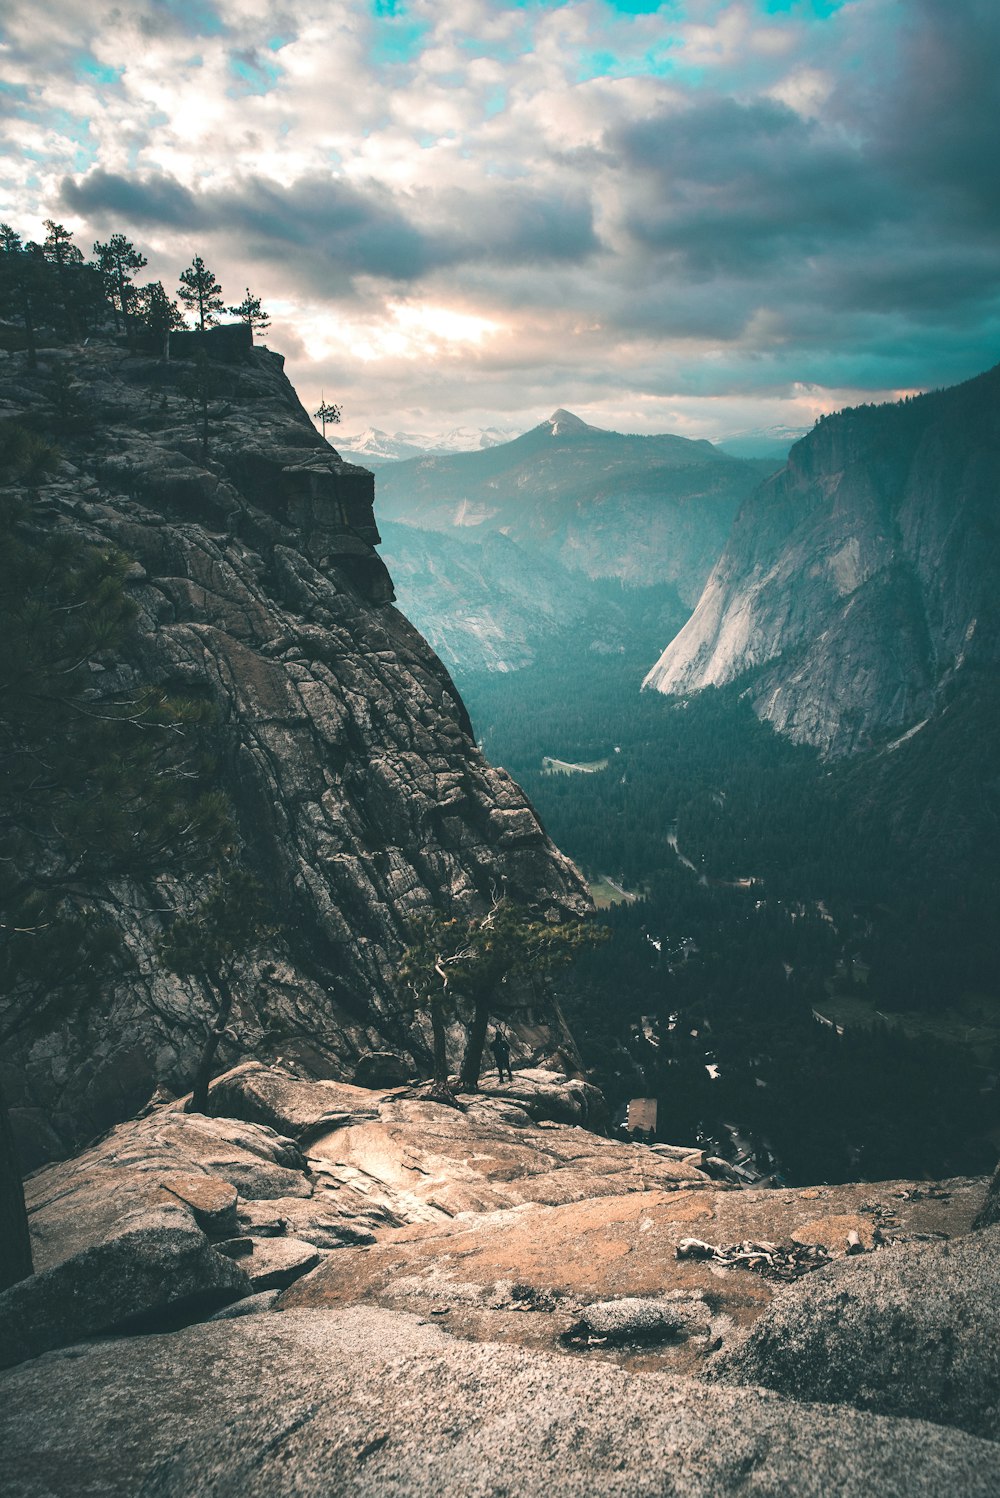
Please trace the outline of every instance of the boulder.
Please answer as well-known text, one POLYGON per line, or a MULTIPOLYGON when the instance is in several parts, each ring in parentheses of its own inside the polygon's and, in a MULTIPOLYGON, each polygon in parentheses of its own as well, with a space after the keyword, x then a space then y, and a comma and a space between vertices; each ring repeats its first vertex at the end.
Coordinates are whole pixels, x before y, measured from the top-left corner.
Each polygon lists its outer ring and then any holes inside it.
POLYGON ((137 1215, 109 1239, 15 1285, 0 1294, 0 1366, 9 1366, 85 1337, 139 1323, 164 1314, 194 1316, 250 1293, 251 1282, 242 1269, 214 1249, 180 1204, 137 1215))
POLYGON ((353 1121, 376 1116, 379 1099, 369 1088, 325 1080, 303 1080, 282 1067, 248 1061, 218 1078, 210 1087, 209 1106, 213 1116, 240 1119, 265 1126, 301 1142, 353 1121))
POLYGON ((216 1216, 212 1230, 227 1231, 226 1203, 235 1202, 235 1193, 252 1200, 308 1198, 314 1189, 304 1173, 305 1160, 293 1142, 260 1125, 184 1112, 179 1108, 158 1109, 148 1116, 119 1125, 74 1159, 43 1167, 26 1180, 25 1190, 36 1268, 43 1269, 106 1239, 132 1212, 153 1210, 171 1200, 187 1202, 208 1226, 216 1216))
POLYGON ((707 1336, 711 1315, 703 1300, 683 1295, 672 1297, 644 1298, 629 1297, 590 1304, 582 1309, 579 1322, 570 1335, 572 1340, 597 1339, 615 1343, 647 1343, 692 1336, 707 1336))
POLYGON ((211 1175, 185 1174, 174 1173, 161 1178, 161 1187, 166 1194, 175 1198, 191 1210, 198 1225, 208 1232, 223 1232, 235 1227, 238 1192, 231 1183, 211 1175))
POLYGON ((942 1422, 994 1440, 1000 1436, 1000 1227, 991 1227, 953 1241, 901 1246, 837 1263, 786 1289, 754 1327, 744 1343, 719 1357, 711 1376, 730 1383, 761 1384, 800 1399, 848 1403, 865 1410, 942 1422))
POLYGON ((108 1498, 267 1498, 290 1492, 304 1498, 485 1498, 502 1490, 527 1498, 584 1498, 722 1498, 746 1492, 813 1498, 856 1498, 872 1491, 884 1498, 992 1498, 1000 1488, 1000 1447, 939 1426, 867 1415, 844 1407, 801 1406, 766 1391, 709 1386, 671 1376, 634 1373, 586 1359, 457 1341, 413 1317, 369 1308, 256 1315, 183 1329, 168 1337, 139 1337, 55 1354, 3 1377, 0 1386, 0 1445, 4 1452, 5 1498, 71 1498, 83 1491, 108 1498))
POLYGON ((246 1272, 255 1291, 280 1290, 290 1285, 318 1264, 321 1254, 312 1244, 294 1238, 284 1237, 253 1240, 250 1255, 240 1259, 240 1267, 246 1272))
POLYGON ((357 1087, 381 1089, 405 1085, 414 1075, 414 1068, 412 1063, 396 1053, 387 1051, 371 1051, 361 1056, 354 1071, 353 1082, 357 1087))

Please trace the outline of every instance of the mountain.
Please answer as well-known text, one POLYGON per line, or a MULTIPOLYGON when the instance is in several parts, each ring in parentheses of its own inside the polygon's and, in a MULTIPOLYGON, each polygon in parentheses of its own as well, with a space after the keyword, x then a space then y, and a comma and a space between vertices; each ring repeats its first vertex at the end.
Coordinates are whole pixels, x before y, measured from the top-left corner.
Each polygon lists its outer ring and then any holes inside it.
POLYGON ((350 461, 358 460, 373 468, 378 468, 390 463, 422 455, 451 453, 488 448, 507 441, 515 434, 511 430, 493 427, 484 429, 458 427, 437 438, 418 433, 400 432, 389 434, 376 428, 370 428, 354 436, 344 436, 340 444, 341 455, 350 461))
POLYGON ((679 695, 745 678, 756 712, 794 739, 834 757, 913 732, 977 675, 994 671, 1000 654, 1000 366, 960 386, 891 405, 850 409, 825 419, 792 449, 786 468, 763 484, 744 506, 690 620, 650 670, 645 686, 679 695))
POLYGON ((669 630, 679 628, 688 614, 672 587, 626 588, 613 580, 588 578, 552 558, 517 543, 501 531, 487 531, 477 540, 460 541, 449 535, 391 521, 382 521, 383 555, 392 574, 401 607, 450 669, 466 673, 520 671, 540 660, 561 658, 568 649, 615 656, 630 646, 640 652, 669 630))
POLYGON ((670 435, 629 436, 592 427, 561 408, 546 421, 512 441, 474 453, 410 458, 385 468, 380 475, 380 515, 426 529, 446 532, 460 539, 477 539, 490 531, 501 531, 519 544, 589 578, 615 578, 633 587, 667 583, 692 607, 723 546, 736 511, 771 465, 732 458, 709 443, 670 435))
MULTIPOLYGON (((206 334, 211 380, 205 455, 200 410, 189 394, 198 372, 180 338, 171 360, 128 354, 110 342, 40 351, 36 370, 18 353, 0 362, 1 456, 20 432, 23 446, 59 435, 56 471, 24 480, 0 473, 4 505, 15 500, 44 532, 125 554, 135 615, 123 655, 93 664, 95 683, 143 681, 212 705, 217 725, 218 784, 234 806, 243 860, 276 902, 277 930, 253 958, 221 1059, 282 1054, 314 1074, 350 1076, 360 1054, 388 1047, 427 1061, 426 1039, 399 1005, 397 968, 413 917, 435 906, 468 913, 504 883, 514 898, 556 912, 590 908, 582 877, 549 841, 520 789, 477 751, 465 708, 445 667, 393 603, 392 581, 377 551, 372 474, 345 462, 317 433, 284 375, 280 356, 250 346, 237 328, 206 334)), ((46 1010, 5 1044, 1 1074, 25 1160, 32 1164, 100 1131, 144 1102, 156 1086, 187 1087, 214 1008, 201 984, 167 973, 157 953, 164 911, 191 903, 198 884, 158 884, 140 871, 94 897, 114 905, 123 942, 122 958, 102 980, 99 1003, 54 1015, 46 1010)), ((557 1021, 554 1044, 573 1046, 557 1021)))

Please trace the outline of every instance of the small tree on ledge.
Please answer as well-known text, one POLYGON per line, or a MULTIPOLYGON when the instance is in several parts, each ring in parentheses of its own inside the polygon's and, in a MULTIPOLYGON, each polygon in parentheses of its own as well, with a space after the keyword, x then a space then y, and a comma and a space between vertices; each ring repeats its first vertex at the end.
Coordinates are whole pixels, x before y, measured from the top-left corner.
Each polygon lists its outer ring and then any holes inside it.
POLYGON ((322 434, 325 440, 326 434, 326 425, 328 421, 332 424, 339 424, 343 408, 339 405, 326 402, 324 396, 318 409, 313 415, 315 419, 321 420, 322 426, 322 434))
POLYGON ((247 287, 244 300, 240 304, 227 308, 228 312, 239 319, 250 327, 252 339, 257 333, 265 333, 270 328, 270 317, 262 307, 260 298, 253 296, 247 287))
POLYGON ((506 1009, 504 986, 541 980, 572 961, 581 949, 607 939, 607 929, 579 919, 553 923, 536 918, 504 896, 495 894, 489 910, 483 915, 463 919, 432 912, 420 917, 411 927, 411 941, 400 964, 400 976, 415 1006, 429 1009, 434 1043, 434 1084, 431 1095, 437 1101, 455 1103, 447 1068, 445 1024, 460 999, 472 1005, 472 1012, 459 1079, 459 1091, 476 1091, 491 1010, 498 1004, 506 1009))

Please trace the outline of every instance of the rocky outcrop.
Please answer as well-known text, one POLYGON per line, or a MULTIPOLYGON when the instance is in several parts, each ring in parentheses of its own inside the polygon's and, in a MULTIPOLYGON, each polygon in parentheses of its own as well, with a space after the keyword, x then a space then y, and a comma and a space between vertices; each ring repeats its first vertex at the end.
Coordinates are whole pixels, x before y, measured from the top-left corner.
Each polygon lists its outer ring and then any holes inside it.
POLYGON ((732 1382, 763 1385, 803 1400, 846 1402, 861 1409, 940 1422, 994 1440, 1000 1436, 1000 1230, 996 1226, 952 1241, 886 1250, 862 1262, 833 1265, 783 1293, 751 1331, 745 1344, 721 1359, 715 1375, 732 1382))
POLYGON ((167 1205, 123 1219, 105 1239, 0 1293, 0 1367, 19 1363, 54 1348, 114 1329, 120 1330, 166 1314, 195 1317, 249 1293, 253 1284, 241 1267, 214 1249, 182 1207, 167 1205))
MULTIPOLYGON (((39 1169, 25 1185, 37 1273, 0 1296, 0 1360, 14 1362, 96 1332, 215 1307, 221 1302, 292 1284, 334 1251, 373 1245, 379 1230, 419 1223, 449 1223, 457 1216, 622 1192, 707 1187, 711 1181, 695 1166, 602 1138, 578 1126, 596 1113, 595 1088, 550 1073, 520 1072, 516 1083, 472 1099, 461 1111, 429 1102, 419 1086, 378 1092, 328 1081, 309 1082, 280 1069, 249 1063, 216 1081, 209 1098, 214 1117, 185 1113, 183 1103, 163 1104, 116 1128, 75 1159, 39 1169)), ((323 1304, 326 1279, 314 1292, 323 1304)))
POLYGON ((9 1498, 158 1498, 255 1493, 444 1495, 478 1493, 680 1494, 724 1498, 747 1491, 820 1495, 994 1493, 1000 1478, 995 1416, 996 1228, 968 1236, 987 1182, 887 1183, 788 1190, 721 1188, 697 1167, 701 1152, 610 1141, 580 1126, 593 1103, 580 1083, 526 1070, 458 1110, 426 1101, 427 1084, 372 1090, 247 1063, 215 1084, 210 1118, 165 1101, 109 1134, 75 1160, 42 1168, 27 1184, 40 1274, 0 1296, 0 1347, 21 1365, 0 1373, 0 1443, 9 1498), (694 1235, 711 1246, 752 1238, 777 1267, 695 1256, 684 1251, 694 1235), (780 1245, 821 1245, 832 1264, 786 1289, 780 1245), (783 1366, 799 1365, 800 1382, 776 1392, 743 1385, 773 1375, 784 1353, 767 1329, 788 1324, 792 1333, 783 1366), (772 1363, 740 1364, 739 1337, 750 1328, 746 1349, 771 1346, 772 1363), (817 1344, 822 1343, 830 1374, 819 1392, 817 1344))
POLYGON ((558 1492, 614 1498, 722 1498, 749 1490, 814 1498, 856 1498, 874 1490, 888 1498, 936 1498, 944 1492, 986 1498, 1000 1485, 1000 1447, 939 1426, 867 1415, 842 1407, 801 1405, 765 1391, 714 1387, 667 1375, 637 1374, 510 1347, 463 1344, 412 1316, 370 1308, 255 1315, 45 1357, 3 1378, 0 1426, 8 1498, 64 1498, 83 1491, 114 1498, 264 1498, 291 1491, 304 1497, 466 1498, 505 1490, 534 1498, 558 1492))
POLYGON ((827 419, 792 449, 786 469, 765 483, 743 507, 689 622, 666 649, 644 685, 677 695, 745 678, 756 712, 781 731, 834 757, 905 733, 933 714, 944 692, 977 668, 993 671, 1000 651, 1000 611, 997 604, 1000 552, 995 525, 996 494, 1000 476, 1000 367, 961 386, 894 406, 862 407, 827 419))
MULTIPOLYGON (((220 778, 236 807, 246 859, 273 897, 281 931, 253 962, 219 1059, 291 1057, 317 1075, 349 1077, 363 1053, 403 1052, 412 1071, 428 1061, 427 1036, 400 1011, 396 969, 411 917, 433 905, 467 913, 503 883, 513 897, 554 913, 582 912, 590 906, 583 880, 547 838, 519 788, 478 754, 464 708, 446 671, 409 623, 390 605, 391 583, 376 550, 372 474, 343 462, 313 427, 285 378, 280 357, 259 348, 211 362, 208 457, 202 454, 200 412, 190 394, 191 360, 128 356, 117 347, 42 352, 35 374, 14 354, 0 369, 0 417, 59 431, 62 469, 39 488, 36 506, 54 528, 125 552, 137 617, 128 659, 102 663, 119 685, 137 678, 210 700, 219 714, 220 778), (70 384, 74 422, 60 421, 57 405, 70 384)), ((160 909, 178 905, 184 891, 132 881, 110 892, 131 968, 109 984, 100 1004, 25 1034, 3 1065, 3 1080, 27 1164, 52 1156, 134 1111, 161 1081, 177 1091, 188 1085, 213 1007, 196 984, 167 975, 156 956, 160 909)), ((535 1052, 574 1063, 575 1051, 556 1011, 548 1012, 548 1043, 535 1052)))

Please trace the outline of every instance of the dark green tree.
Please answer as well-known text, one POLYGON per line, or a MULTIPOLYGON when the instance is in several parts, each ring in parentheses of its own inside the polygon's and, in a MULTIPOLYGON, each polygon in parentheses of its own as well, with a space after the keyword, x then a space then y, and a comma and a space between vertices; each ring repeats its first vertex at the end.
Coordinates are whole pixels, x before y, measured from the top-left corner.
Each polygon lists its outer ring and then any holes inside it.
POLYGON ((497 896, 485 914, 464 919, 431 912, 416 922, 400 968, 402 979, 416 1006, 429 1008, 434 1042, 434 1090, 445 1102, 452 1093, 448 1077, 445 1044, 447 1018, 461 1006, 472 1011, 459 1079, 459 1090, 476 1091, 490 1015, 500 1009, 509 1010, 522 988, 543 986, 552 973, 572 962, 581 949, 601 943, 608 935, 603 927, 584 921, 546 922, 504 897, 497 896))
POLYGON ((0 225, 0 308, 6 317, 19 319, 23 325, 29 369, 37 368, 37 344, 36 331, 39 307, 44 295, 44 262, 37 246, 27 246, 22 243, 21 236, 7 222, 0 225))
POLYGON ((161 281, 154 281, 138 289, 137 298, 137 312, 140 323, 162 347, 165 356, 169 356, 169 333, 185 328, 184 318, 176 301, 168 297, 161 281))
POLYGON ((135 321, 138 294, 133 282, 138 271, 147 265, 147 260, 125 236, 119 233, 113 235, 107 243, 94 242, 94 252, 98 259, 98 265, 104 279, 107 295, 115 313, 116 325, 124 327, 130 347, 134 347, 135 321))
POLYGON ((79 336, 81 326, 78 310, 78 293, 79 271, 84 263, 83 253, 72 241, 72 233, 62 225, 47 218, 45 225, 47 232, 42 247, 42 255, 46 262, 54 268, 54 277, 62 328, 71 336, 79 336))
POLYGON ((216 1054, 232 1015, 238 985, 249 958, 273 932, 259 882, 237 864, 215 874, 206 893, 189 912, 175 916, 160 944, 160 954, 165 965, 180 976, 194 977, 212 997, 215 1009, 195 1075, 187 1112, 208 1112, 208 1091, 213 1073, 216 1054))
POLYGON ((240 304, 227 308, 230 314, 237 317, 250 327, 252 336, 266 332, 270 325, 269 314, 262 309, 260 298, 253 296, 247 287, 244 300, 240 304))
POLYGON ((178 295, 185 308, 196 318, 198 330, 203 332, 209 327, 216 325, 219 321, 218 314, 225 310, 221 286, 200 255, 196 255, 188 268, 180 273, 178 295))
POLYGON ((315 419, 321 420, 323 436, 325 440, 325 430, 327 422, 337 424, 341 421, 342 408, 339 404, 327 403, 324 396, 321 401, 321 405, 313 415, 315 419))

